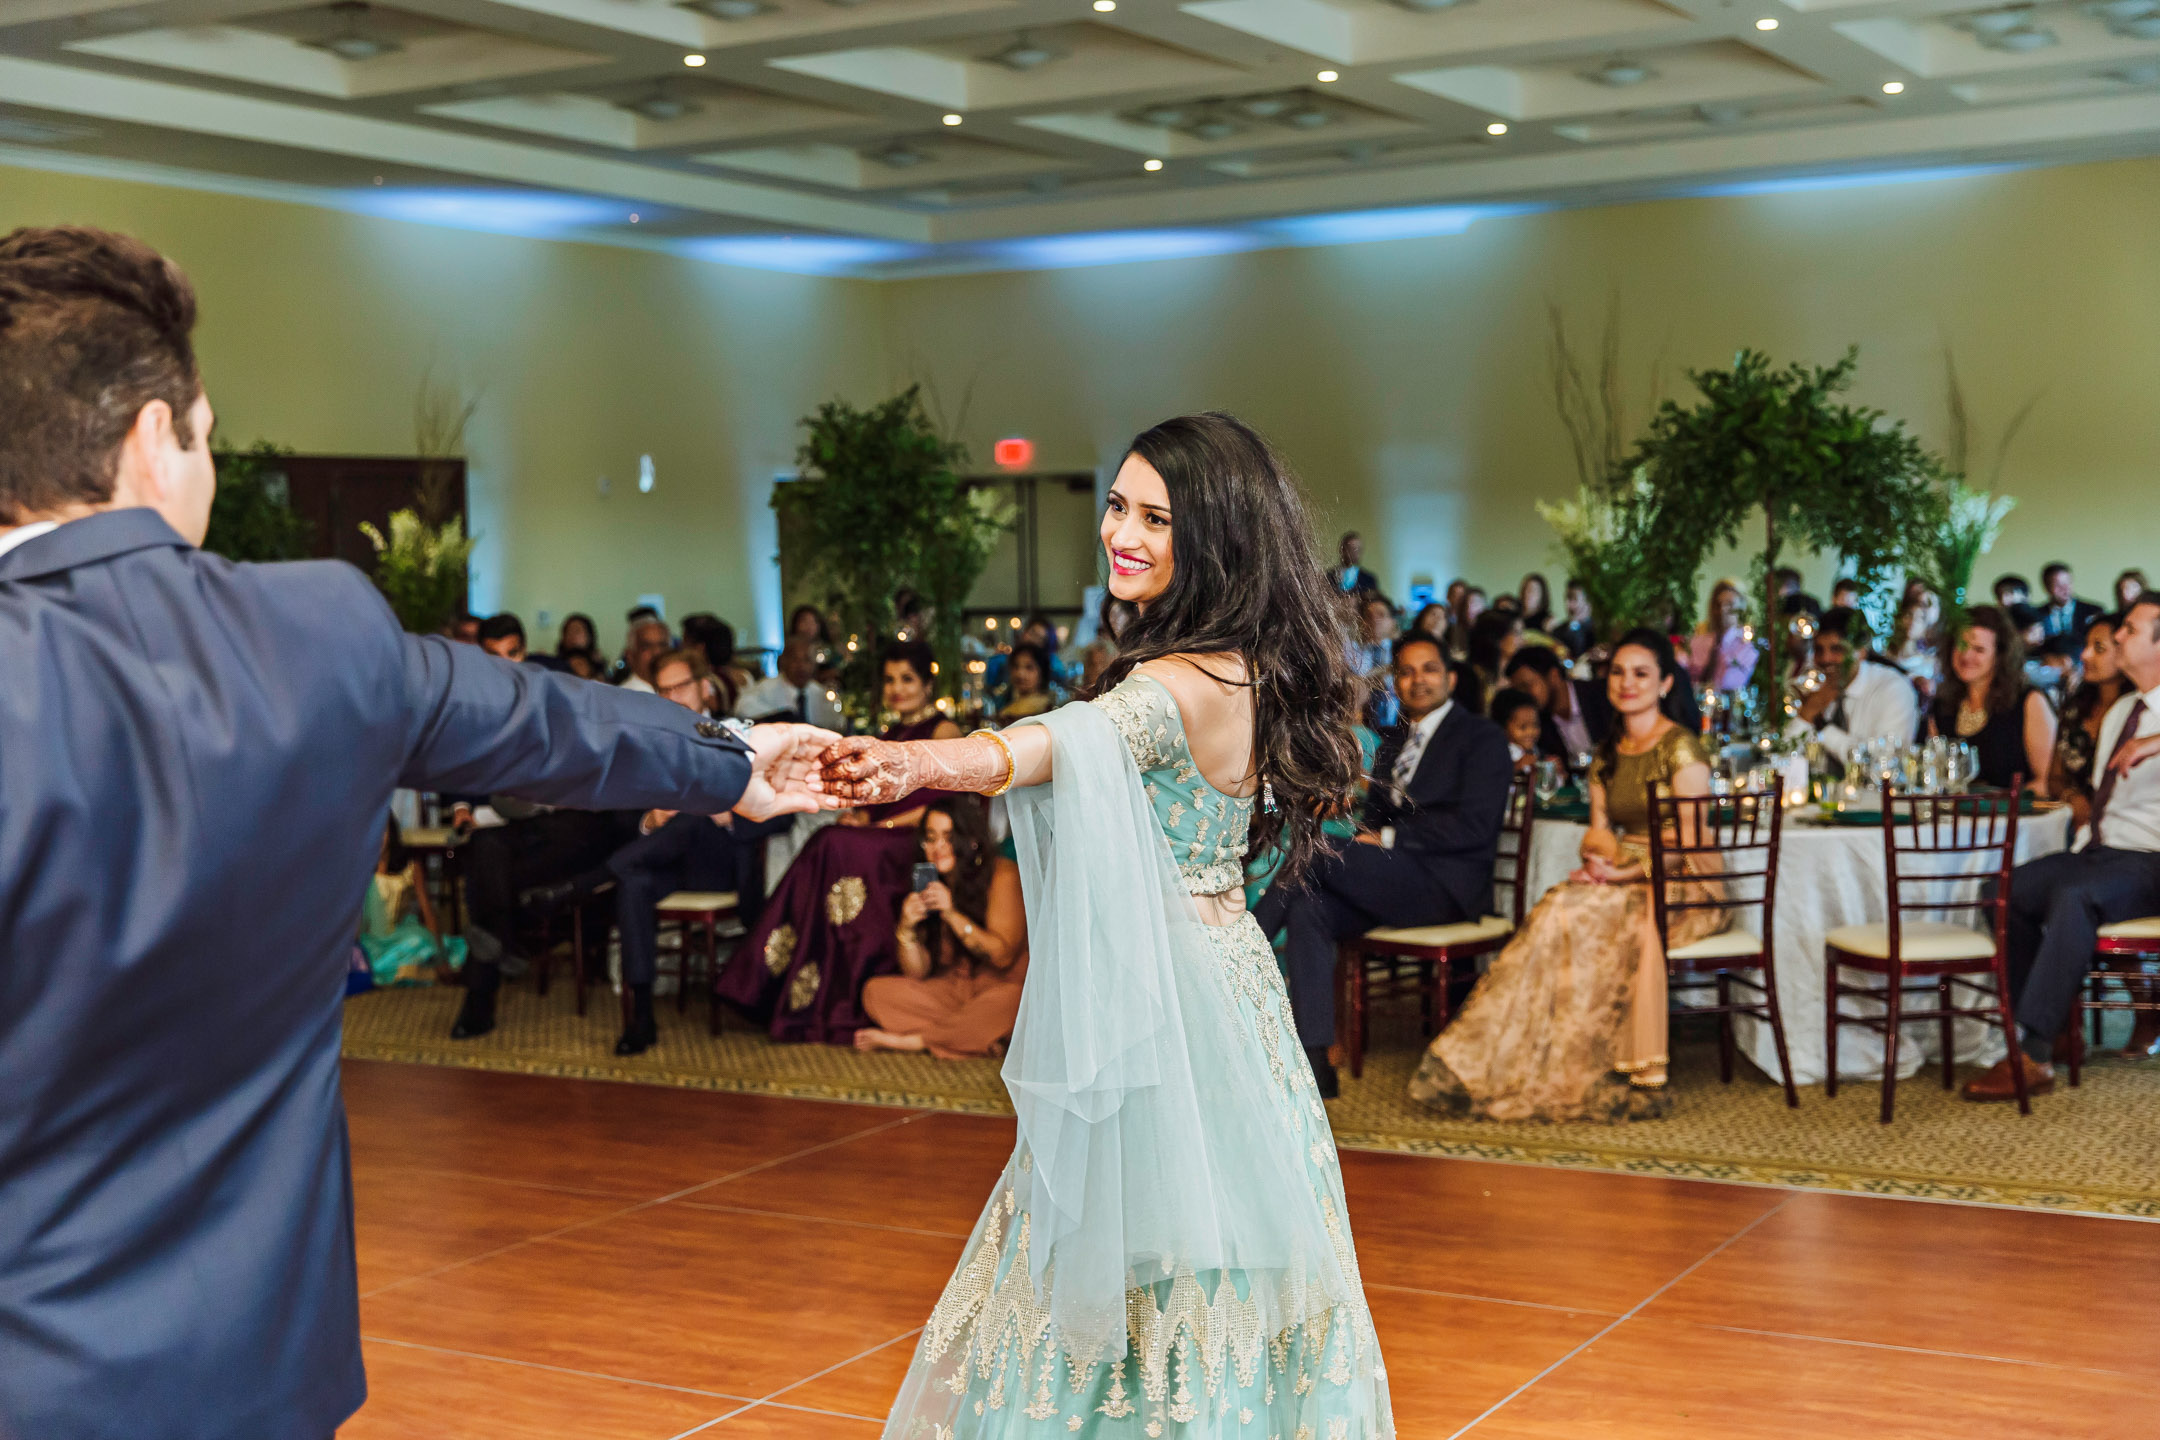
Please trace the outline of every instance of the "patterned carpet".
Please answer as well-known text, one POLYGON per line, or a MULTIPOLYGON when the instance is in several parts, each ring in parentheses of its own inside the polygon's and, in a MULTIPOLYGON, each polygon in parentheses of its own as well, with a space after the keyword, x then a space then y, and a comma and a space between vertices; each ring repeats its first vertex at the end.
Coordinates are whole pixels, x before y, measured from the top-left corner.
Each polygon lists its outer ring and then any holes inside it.
MULTIPOLYGON (((1343 1078, 1343 1096, 1330 1107, 1343 1146, 1516 1162, 2160 1218, 2160 1063, 2098 1058, 2074 1092, 2063 1083, 2024 1120, 2010 1107, 1960 1102, 1926 1072, 1899 1085, 1897 1121, 1887 1128, 1877 1122, 1878 1087, 1848 1083, 1832 1101, 1817 1086, 1801 1090, 1801 1108, 1788 1111, 1776 1086, 1743 1063, 1733 1086, 1717 1083, 1714 1045, 1683 1030, 1675 1035, 1674 1109, 1664 1120, 1626 1125, 1519 1125, 1442 1119, 1409 1101, 1404 1087, 1419 1055, 1413 1030, 1378 1033, 1362 1079, 1343 1078)), ((621 1021, 613 994, 595 987, 586 1017, 576 1016, 570 987, 559 982, 544 999, 522 983, 505 988, 496 1032, 478 1041, 452 1042, 446 1036, 463 992, 434 988, 381 991, 355 997, 346 1006, 345 1053, 352 1057, 979 1113, 1010 1113, 996 1065, 821 1046, 774 1044, 734 1018, 713 1038, 699 1006, 684 1017, 663 999, 660 1043, 643 1056, 621 1061, 610 1052, 621 1021)))

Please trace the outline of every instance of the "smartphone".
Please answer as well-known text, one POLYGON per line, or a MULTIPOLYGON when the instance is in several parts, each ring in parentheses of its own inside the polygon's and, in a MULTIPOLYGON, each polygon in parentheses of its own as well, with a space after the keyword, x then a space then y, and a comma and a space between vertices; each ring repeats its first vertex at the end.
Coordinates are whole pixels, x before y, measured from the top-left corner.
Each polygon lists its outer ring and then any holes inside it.
POLYGON ((911 887, 913 891, 919 893, 938 880, 939 876, 935 865, 928 862, 918 862, 913 865, 911 887))

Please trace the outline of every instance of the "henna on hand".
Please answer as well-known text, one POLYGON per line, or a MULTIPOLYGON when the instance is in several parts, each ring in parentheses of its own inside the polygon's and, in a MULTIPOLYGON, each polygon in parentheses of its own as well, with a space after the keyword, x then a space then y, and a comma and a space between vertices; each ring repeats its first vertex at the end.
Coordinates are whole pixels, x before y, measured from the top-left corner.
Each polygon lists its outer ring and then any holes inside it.
POLYGON ((922 788, 985 794, 1001 787, 1009 776, 1005 748, 985 735, 957 739, 893 742, 867 737, 847 737, 826 749, 820 763, 824 789, 849 805, 889 805, 922 788))

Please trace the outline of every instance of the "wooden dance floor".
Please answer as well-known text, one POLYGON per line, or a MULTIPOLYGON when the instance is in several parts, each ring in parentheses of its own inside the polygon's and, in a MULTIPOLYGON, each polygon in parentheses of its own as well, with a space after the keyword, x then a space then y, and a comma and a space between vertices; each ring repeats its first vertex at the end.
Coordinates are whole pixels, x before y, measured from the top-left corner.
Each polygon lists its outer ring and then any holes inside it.
MULTIPOLYGON (((345 1440, 671 1440, 870 1440, 1013 1136, 1008 1120, 356 1061, 347 1063, 370 1403, 341 1433, 345 1440)), ((1359 1249, 1404 1440, 1719 1437, 1974 1440, 1995 1436, 2152 1438, 2160 1423, 2160 1224, 1369 1153, 1342 1157, 1359 1249)))

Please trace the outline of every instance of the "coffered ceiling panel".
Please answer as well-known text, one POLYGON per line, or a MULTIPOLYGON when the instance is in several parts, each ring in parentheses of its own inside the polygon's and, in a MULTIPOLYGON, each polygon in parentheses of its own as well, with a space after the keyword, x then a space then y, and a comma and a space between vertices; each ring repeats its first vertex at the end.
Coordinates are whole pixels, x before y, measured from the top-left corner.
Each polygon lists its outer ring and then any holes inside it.
POLYGON ((2060 0, 1980 6, 1941 0, 418 0, 294 4, 287 0, 0 0, 0 162, 126 173, 415 214, 567 217, 550 232, 646 245, 785 233, 919 247, 1432 206, 1568 203, 1782 175, 2160 153, 2160 0, 2060 0))

